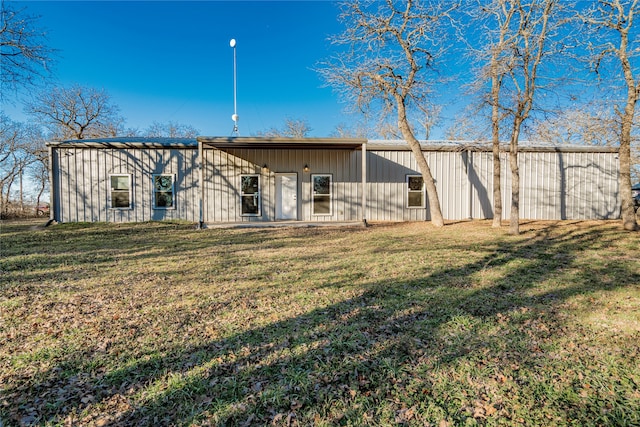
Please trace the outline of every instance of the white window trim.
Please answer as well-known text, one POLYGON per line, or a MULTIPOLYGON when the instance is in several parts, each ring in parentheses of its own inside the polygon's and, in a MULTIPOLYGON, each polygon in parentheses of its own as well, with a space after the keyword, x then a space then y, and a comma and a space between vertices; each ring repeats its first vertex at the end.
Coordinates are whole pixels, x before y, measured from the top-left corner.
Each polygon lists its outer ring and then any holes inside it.
POLYGON ((175 187, 176 175, 168 173, 160 173, 152 175, 152 205, 153 209, 160 210, 176 210, 176 194, 175 187), (160 176, 170 176, 172 180, 171 192, 172 196, 172 206, 168 207, 156 206, 156 197, 155 178, 160 176))
POLYGON ((133 209, 133 179, 132 174, 121 173, 108 174, 108 189, 109 187, 108 196, 108 205, 110 210, 129 210, 133 209), (115 176, 121 177, 124 176, 128 177, 129 185, 128 184, 129 190, 128 188, 129 198, 129 207, 114 207, 113 204, 112 193, 114 190, 112 187, 112 177, 115 176))
POLYGON ((333 216, 333 178, 332 174, 324 173, 320 173, 316 174, 311 174, 311 214, 314 216, 333 216), (329 195, 320 195, 323 196, 329 197, 329 213, 314 213, 315 208, 315 204, 314 197, 315 196, 314 189, 314 178, 317 176, 324 176, 329 177, 330 182, 329 185, 329 195))
MULTIPOLYGON (((262 215, 262 203, 261 199, 262 195, 261 187, 262 183, 261 174, 250 173, 246 174, 240 174, 240 182, 239 186, 240 192, 240 210, 241 216, 248 217, 258 217, 262 215), (242 213, 242 199, 245 195, 242 191, 242 178, 246 176, 257 177, 258 181, 257 203, 258 211, 257 213, 242 213)), ((249 196, 252 195, 247 193, 246 195, 249 196)))
POLYGON ((406 207, 409 209, 424 209, 426 206, 426 187, 422 175, 416 174, 411 175, 406 175, 405 187, 406 191, 406 207), (409 179, 414 177, 422 178, 423 183, 421 191, 414 190, 410 190, 409 185, 409 179), (416 193, 420 192, 422 197, 421 198, 422 201, 420 206, 409 206, 409 193, 416 193))

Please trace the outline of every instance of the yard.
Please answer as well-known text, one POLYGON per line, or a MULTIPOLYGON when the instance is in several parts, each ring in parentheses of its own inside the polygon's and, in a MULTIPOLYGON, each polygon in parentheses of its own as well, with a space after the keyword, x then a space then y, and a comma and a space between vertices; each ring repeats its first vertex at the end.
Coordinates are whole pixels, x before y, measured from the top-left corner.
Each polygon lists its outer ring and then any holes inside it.
POLYGON ((0 236, 0 425, 58 425, 113 426, 117 425, 316 426, 406 425, 410 426, 511 425, 640 426, 640 235, 622 232, 620 222, 523 222, 518 238, 491 228, 490 221, 458 222, 437 230, 428 223, 376 224, 368 228, 196 229, 187 223, 101 224, 62 224, 43 229, 41 221, 2 222, 0 236))

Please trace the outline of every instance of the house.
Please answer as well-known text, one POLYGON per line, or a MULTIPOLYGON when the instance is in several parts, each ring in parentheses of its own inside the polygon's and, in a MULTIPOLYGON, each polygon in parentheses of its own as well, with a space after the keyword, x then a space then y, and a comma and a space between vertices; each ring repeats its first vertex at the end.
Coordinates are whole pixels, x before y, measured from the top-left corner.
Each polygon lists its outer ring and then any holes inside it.
MULTIPOLYGON (((200 224, 291 221, 318 222, 412 221, 430 220, 429 207, 422 179, 413 155, 404 141, 382 141, 365 139, 216 137, 181 138, 128 138, 49 142, 51 188, 51 219, 60 222, 124 222, 158 220, 185 220, 200 224)), ((617 149, 608 147, 534 147, 522 146, 519 155, 521 182, 521 218, 526 219, 616 219, 620 214, 617 149)), ((492 218, 493 161, 490 147, 468 143, 430 142, 421 145, 436 181, 444 218, 450 220, 492 218)), ((503 207, 510 204, 510 175, 506 149, 502 154, 503 207)), ((510 209, 504 209, 503 216, 508 217, 510 209)))

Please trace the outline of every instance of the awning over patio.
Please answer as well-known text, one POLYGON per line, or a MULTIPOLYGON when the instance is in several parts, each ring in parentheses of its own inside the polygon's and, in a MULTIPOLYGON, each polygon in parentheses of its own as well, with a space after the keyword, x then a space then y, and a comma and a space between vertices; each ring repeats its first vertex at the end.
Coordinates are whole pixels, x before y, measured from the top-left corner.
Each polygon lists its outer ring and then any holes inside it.
POLYGON ((355 150, 361 149, 363 144, 366 144, 367 140, 358 138, 306 138, 302 139, 292 138, 246 137, 198 137, 197 141, 205 148, 230 149, 311 149, 315 150, 320 149, 332 149, 355 150))

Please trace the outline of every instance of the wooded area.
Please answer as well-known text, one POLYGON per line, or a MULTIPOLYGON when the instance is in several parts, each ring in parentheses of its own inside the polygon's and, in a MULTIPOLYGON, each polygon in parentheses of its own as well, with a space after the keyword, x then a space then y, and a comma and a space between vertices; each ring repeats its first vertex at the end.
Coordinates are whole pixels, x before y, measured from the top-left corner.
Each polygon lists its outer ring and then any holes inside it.
MULTIPOLYGON (((575 143, 619 146, 620 152, 620 189, 624 229, 637 229, 631 194, 631 183, 640 180, 638 121, 635 108, 640 95, 638 0, 599 0, 589 4, 551 0, 438 1, 374 2, 360 0, 341 2, 340 19, 346 30, 333 38, 335 50, 316 69, 366 124, 336 125, 335 136, 399 137, 405 140, 416 156, 426 185, 434 226, 443 225, 440 202, 429 166, 421 152, 418 141, 423 133, 427 139, 443 108, 438 95, 459 80, 468 90, 468 105, 447 133, 453 138, 494 144, 494 203, 498 219, 502 210, 498 145, 509 143, 511 179, 516 190, 512 192, 510 232, 519 233, 519 194, 518 145, 524 139, 560 144, 575 143)), ((2 58, 2 99, 20 103, 30 118, 29 123, 19 123, 2 113, 0 135, 0 190, 3 214, 7 214, 10 200, 17 201, 23 211, 25 203, 24 179, 29 180, 31 200, 36 203, 46 191, 47 155, 43 141, 117 136, 195 136, 199 132, 188 124, 155 122, 146 129, 127 129, 119 109, 105 90, 78 85, 59 87, 51 75, 58 51, 46 45, 45 33, 38 28, 39 19, 3 0, 0 51, 2 58)), ((308 121, 287 117, 282 128, 273 127, 257 135, 303 137, 312 131, 308 121)))

